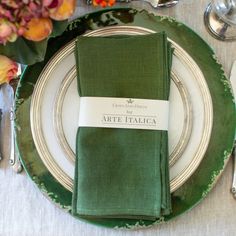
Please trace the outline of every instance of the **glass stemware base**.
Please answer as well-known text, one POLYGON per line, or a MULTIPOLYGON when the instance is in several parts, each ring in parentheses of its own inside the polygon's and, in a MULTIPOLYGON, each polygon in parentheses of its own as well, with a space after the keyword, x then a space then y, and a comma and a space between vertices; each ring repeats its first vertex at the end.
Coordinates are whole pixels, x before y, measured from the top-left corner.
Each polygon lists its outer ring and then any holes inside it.
POLYGON ((207 29, 211 35, 217 39, 224 41, 231 41, 236 40, 236 26, 233 25, 233 26, 223 21, 212 9, 212 4, 210 3, 207 7, 205 12, 204 15, 204 22, 207 29))

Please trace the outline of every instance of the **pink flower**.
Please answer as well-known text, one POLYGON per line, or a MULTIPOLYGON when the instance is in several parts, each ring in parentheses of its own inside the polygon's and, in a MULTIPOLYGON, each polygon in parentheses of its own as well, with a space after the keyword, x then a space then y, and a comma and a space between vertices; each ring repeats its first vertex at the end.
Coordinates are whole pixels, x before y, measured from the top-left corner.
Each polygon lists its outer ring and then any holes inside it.
POLYGON ((43 6, 49 8, 50 9, 54 8, 58 8, 62 3, 62 0, 43 0, 43 6))
MULTIPOLYGON (((28 29, 28 25, 32 20, 36 18, 40 19, 41 18, 45 18, 59 21, 67 19, 72 15, 75 9, 76 4, 76 0, 0 0, 0 45, 2 44, 6 45, 7 42, 14 42, 18 36, 23 36, 28 29)), ((35 38, 34 35, 29 38, 35 38)))
POLYGON ((7 82, 8 84, 10 80, 11 80, 17 76, 18 67, 17 63, 11 60, 7 57, 2 55, 0 55, 0 84, 7 82))
POLYGON ((4 44, 8 41, 13 42, 17 39, 17 34, 15 25, 8 21, 3 19, 0 19, 0 43, 4 44))
POLYGON ((9 7, 16 8, 18 7, 18 3, 17 5, 16 1, 12 0, 2 0, 1 2, 9 7))

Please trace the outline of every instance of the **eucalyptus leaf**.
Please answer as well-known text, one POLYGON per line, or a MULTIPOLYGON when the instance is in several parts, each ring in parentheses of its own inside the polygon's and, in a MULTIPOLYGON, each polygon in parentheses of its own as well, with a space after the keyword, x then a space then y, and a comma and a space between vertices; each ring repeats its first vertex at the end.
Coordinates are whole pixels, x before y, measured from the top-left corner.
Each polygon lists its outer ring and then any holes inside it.
MULTIPOLYGON (((10 58, 19 63, 23 64, 30 65, 34 64, 43 60, 46 52, 47 46, 48 38, 39 42, 30 41, 22 37, 20 37, 13 43, 9 42, 5 45, 0 45, 0 54, 4 55, 10 58)), ((66 21, 53 21, 53 31, 49 38, 51 37, 55 37, 62 34, 65 30, 68 24, 68 23, 67 19, 66 21)))

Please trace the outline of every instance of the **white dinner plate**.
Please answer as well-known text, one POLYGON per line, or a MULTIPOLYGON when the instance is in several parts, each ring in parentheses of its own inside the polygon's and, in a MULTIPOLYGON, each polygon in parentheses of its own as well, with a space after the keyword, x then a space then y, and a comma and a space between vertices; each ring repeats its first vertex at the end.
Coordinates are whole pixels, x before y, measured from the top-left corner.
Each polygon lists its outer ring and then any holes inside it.
MULTIPOLYGON (((35 145, 40 156, 43 162, 53 176, 67 189, 72 191, 73 186, 76 132, 78 128, 79 104, 80 99, 77 90, 74 49, 75 49, 75 41, 73 40, 55 54, 44 68, 40 75, 34 90, 31 103, 30 114, 31 128, 35 145)), ((213 117, 212 99, 205 79, 199 67, 191 57, 184 49, 174 42, 170 40, 174 50, 173 62, 171 76, 170 103, 169 128, 170 178, 171 193, 179 188, 192 174, 196 169, 203 158, 209 142, 211 134, 213 117)), ((155 32, 149 29, 135 26, 113 26, 91 31, 85 35, 90 36, 102 36, 128 34, 146 34, 155 32)))

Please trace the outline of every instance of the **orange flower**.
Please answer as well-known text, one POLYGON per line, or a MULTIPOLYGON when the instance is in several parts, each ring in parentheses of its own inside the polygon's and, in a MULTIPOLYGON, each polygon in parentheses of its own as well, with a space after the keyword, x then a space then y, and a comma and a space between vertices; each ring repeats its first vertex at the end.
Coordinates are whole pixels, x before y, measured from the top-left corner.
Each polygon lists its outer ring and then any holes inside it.
POLYGON ((96 6, 100 5, 102 7, 113 6, 115 4, 116 0, 93 0, 93 5, 96 6))
POLYGON ((2 55, 0 55, 0 84, 7 82, 8 84, 10 80, 11 80, 17 76, 18 67, 17 63, 11 60, 7 57, 2 55))
POLYGON ((75 10, 76 6, 76 0, 62 0, 61 4, 56 8, 49 11, 49 17, 53 19, 59 21, 67 19, 72 16, 75 10))
POLYGON ((48 37, 51 33, 53 29, 53 25, 51 19, 47 18, 33 18, 28 22, 27 27, 27 29, 23 34, 24 37, 29 40, 36 41, 40 41, 48 37))

